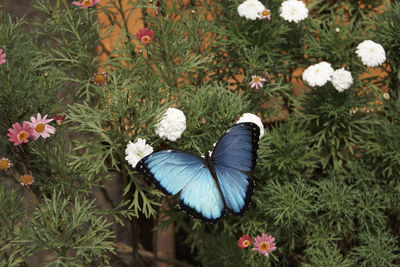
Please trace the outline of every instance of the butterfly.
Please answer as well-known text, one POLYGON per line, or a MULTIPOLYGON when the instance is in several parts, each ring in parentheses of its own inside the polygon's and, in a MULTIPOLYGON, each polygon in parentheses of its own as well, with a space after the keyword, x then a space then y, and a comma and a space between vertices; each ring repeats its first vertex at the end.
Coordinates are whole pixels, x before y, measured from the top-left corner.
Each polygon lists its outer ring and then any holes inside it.
POLYGON ((179 206, 190 215, 205 222, 214 222, 222 218, 227 210, 232 214, 241 215, 248 209, 253 193, 255 184, 247 173, 253 170, 256 165, 260 129, 256 124, 249 122, 236 124, 227 130, 219 139, 211 155, 205 153, 204 158, 187 152, 175 150, 164 150, 150 154, 139 161, 136 167, 137 171, 167 195, 175 195, 180 193, 179 206))

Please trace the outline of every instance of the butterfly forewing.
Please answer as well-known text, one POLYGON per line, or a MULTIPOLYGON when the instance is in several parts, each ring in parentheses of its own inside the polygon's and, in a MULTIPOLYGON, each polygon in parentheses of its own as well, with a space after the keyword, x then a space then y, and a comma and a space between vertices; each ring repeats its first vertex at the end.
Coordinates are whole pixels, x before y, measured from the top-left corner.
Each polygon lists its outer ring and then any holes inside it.
POLYGON ((180 207, 195 217, 207 221, 214 221, 222 216, 224 207, 222 199, 215 182, 205 162, 202 158, 189 153, 173 150, 164 150, 166 151, 155 152, 144 158, 137 164, 137 170, 148 180, 154 184, 166 194, 174 195, 182 191, 180 195, 180 207))
POLYGON ((243 171, 250 171, 254 169, 256 164, 258 144, 260 131, 258 125, 248 122, 246 123, 239 123, 228 129, 224 135, 220 139, 216 145, 212 155, 212 159, 215 165, 221 165, 237 169, 243 171))

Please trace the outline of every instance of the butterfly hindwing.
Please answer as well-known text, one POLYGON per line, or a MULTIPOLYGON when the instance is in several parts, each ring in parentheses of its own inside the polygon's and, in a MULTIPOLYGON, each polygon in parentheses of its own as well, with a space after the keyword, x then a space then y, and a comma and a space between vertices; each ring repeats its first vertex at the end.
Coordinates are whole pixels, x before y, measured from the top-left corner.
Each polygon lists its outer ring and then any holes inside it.
POLYGON ((181 191, 180 198, 180 207, 196 218, 206 221, 212 221, 216 220, 222 216, 224 207, 223 201, 221 195, 218 190, 216 183, 205 163, 204 159, 189 153, 173 150, 166 150, 153 153, 142 159, 137 165, 137 170, 148 180, 153 183, 166 194, 175 195, 181 191))
POLYGON ((251 201, 254 189, 254 181, 246 174, 237 169, 216 165, 215 168, 221 190, 225 201, 226 207, 230 212, 237 215, 241 214, 246 211, 251 201))

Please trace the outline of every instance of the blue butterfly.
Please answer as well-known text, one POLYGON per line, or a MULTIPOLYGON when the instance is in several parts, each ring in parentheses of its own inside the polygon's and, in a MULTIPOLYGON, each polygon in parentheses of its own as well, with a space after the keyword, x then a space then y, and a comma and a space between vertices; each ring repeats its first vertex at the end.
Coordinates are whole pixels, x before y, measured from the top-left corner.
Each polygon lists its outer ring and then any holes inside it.
POLYGON ((148 181, 156 185, 160 190, 169 195, 180 194, 179 206, 192 216, 207 222, 214 222, 223 217, 226 209, 233 214, 241 215, 249 206, 254 189, 254 181, 248 176, 247 172, 252 171, 256 165, 258 145, 260 130, 256 124, 249 122, 237 124, 227 130, 217 143, 210 157, 206 152, 205 158, 186 152, 174 150, 166 150, 153 153, 140 160, 136 167, 139 173, 143 175, 148 181))

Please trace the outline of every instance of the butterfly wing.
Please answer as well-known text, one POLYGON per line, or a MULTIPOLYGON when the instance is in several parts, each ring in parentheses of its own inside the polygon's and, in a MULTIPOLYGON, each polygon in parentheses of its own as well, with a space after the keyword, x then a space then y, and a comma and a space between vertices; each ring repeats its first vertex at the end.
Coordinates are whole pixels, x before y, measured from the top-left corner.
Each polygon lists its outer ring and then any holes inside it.
POLYGON ((254 181, 245 173, 253 170, 256 165, 259 136, 260 131, 258 126, 253 123, 247 122, 245 123, 239 123, 227 130, 225 134, 221 137, 216 145, 211 158, 213 162, 218 182, 221 189, 224 200, 228 210, 235 214, 242 214, 249 206, 254 189, 254 181))
POLYGON ((204 159, 189 153, 173 150, 166 150, 164 151, 156 152, 149 155, 139 161, 136 168, 147 180, 153 183, 166 194, 174 195, 180 192, 180 207, 196 218, 206 221, 214 221, 223 216, 224 205, 222 198, 219 192, 215 181, 205 163, 204 159))

